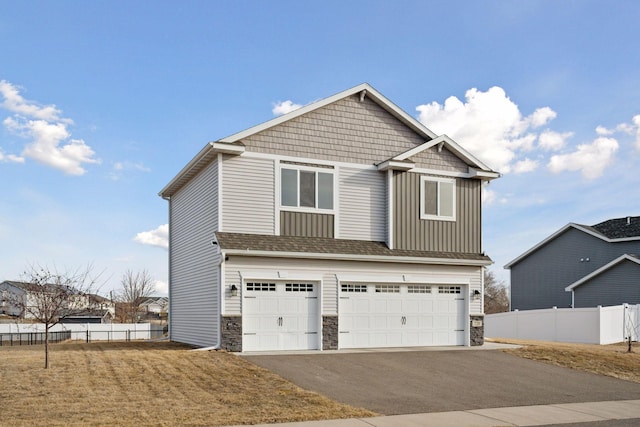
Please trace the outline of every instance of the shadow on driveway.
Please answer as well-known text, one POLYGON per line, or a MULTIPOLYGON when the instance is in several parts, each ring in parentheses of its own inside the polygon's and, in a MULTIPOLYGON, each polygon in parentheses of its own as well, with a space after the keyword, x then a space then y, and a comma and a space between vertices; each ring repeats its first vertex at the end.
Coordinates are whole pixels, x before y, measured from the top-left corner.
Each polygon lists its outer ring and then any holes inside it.
POLYGON ((345 353, 290 355, 244 355, 247 360, 272 371, 303 388, 317 392, 338 401, 387 415, 435 412, 560 403, 640 399, 640 384, 554 366, 521 358, 495 350, 481 351, 426 351, 345 353))

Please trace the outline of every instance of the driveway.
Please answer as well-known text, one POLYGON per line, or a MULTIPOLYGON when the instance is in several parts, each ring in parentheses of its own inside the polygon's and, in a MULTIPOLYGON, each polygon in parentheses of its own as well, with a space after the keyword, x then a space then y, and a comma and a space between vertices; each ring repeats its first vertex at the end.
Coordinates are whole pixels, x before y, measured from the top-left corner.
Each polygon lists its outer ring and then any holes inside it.
POLYGON ((305 389, 315 391, 338 401, 387 415, 450 411, 545 404, 640 399, 640 384, 554 366, 513 356, 497 350, 480 351, 427 351, 342 353, 338 352, 297 355, 247 355, 245 359, 270 370, 305 389))

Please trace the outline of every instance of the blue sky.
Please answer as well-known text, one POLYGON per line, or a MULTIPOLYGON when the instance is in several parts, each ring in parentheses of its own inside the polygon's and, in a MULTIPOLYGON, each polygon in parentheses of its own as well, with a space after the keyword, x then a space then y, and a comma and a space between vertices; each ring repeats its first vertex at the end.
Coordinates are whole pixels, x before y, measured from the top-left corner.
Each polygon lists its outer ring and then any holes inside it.
POLYGON ((209 1, 102 1, 0 1, 0 180, 3 192, 0 204, 0 280, 15 279, 32 263, 71 269, 92 263, 96 272, 104 271, 102 294, 117 288, 123 271, 147 269, 158 282, 158 293, 166 291, 167 275, 166 225, 168 204, 156 194, 205 144, 272 118, 284 107, 307 104, 366 81, 435 132, 447 134, 504 175, 485 188, 483 249, 496 261, 492 268, 501 280, 509 281, 503 265, 569 222, 592 224, 611 218, 640 214, 640 54, 640 5, 634 1, 448 1, 209 1))

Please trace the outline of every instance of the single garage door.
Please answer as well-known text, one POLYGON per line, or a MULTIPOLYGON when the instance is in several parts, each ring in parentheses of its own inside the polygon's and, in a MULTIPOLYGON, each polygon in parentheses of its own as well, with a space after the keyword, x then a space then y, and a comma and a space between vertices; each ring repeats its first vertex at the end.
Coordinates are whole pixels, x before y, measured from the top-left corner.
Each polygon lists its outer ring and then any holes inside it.
POLYGON ((340 289, 339 312, 339 348, 403 347, 420 346, 465 345, 466 306, 465 301, 466 287, 462 285, 416 284, 374 284, 342 283, 340 289))
POLYGON ((244 284, 243 295, 243 351, 296 350, 319 349, 318 328, 318 283, 254 282, 250 282, 244 284))

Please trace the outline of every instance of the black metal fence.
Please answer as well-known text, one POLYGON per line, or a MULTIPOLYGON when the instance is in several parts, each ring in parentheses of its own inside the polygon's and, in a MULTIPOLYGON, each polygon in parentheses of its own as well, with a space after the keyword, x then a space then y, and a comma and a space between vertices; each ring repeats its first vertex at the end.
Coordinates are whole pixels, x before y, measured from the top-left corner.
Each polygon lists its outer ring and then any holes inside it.
MULTIPOLYGON (((166 328, 160 327, 152 327, 150 329, 140 330, 130 329, 101 331, 81 330, 70 330, 49 332, 49 343, 57 343, 65 341, 84 342, 88 343, 96 341, 97 342, 125 341, 155 339, 163 337, 166 332, 166 328)), ((0 346, 10 346, 31 345, 44 344, 45 340, 45 332, 24 332, 20 333, 0 333, 0 346)))

